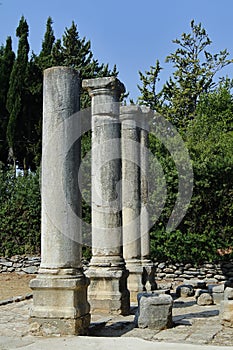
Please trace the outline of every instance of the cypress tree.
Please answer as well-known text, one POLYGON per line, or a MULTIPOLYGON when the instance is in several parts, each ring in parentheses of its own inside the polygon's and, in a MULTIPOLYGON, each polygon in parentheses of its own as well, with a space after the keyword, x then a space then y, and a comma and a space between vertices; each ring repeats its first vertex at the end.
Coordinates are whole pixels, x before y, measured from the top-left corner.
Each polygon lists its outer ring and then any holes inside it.
POLYGON ((42 72, 43 70, 52 66, 52 50, 54 45, 55 39, 54 32, 52 26, 53 22, 51 17, 48 17, 46 25, 46 30, 42 44, 42 49, 38 57, 38 61, 39 67, 41 68, 42 72))
POLYGON ((9 89, 7 97, 7 109, 9 113, 9 120, 7 128, 7 139, 9 147, 9 159, 13 161, 15 168, 17 164, 21 168, 27 169, 27 149, 28 135, 30 132, 30 122, 27 118, 26 112, 27 100, 27 86, 26 86, 28 70, 28 55, 29 51, 28 34, 29 30, 28 25, 23 15, 20 20, 19 25, 16 31, 16 35, 19 39, 18 45, 17 56, 10 76, 9 89))
POLYGON ((12 42, 11 37, 7 37, 5 48, 3 46, 0 51, 0 162, 7 166, 8 149, 6 137, 7 124, 9 118, 9 114, 6 107, 6 102, 9 85, 10 76, 14 62, 15 58, 15 54, 12 50, 12 42))

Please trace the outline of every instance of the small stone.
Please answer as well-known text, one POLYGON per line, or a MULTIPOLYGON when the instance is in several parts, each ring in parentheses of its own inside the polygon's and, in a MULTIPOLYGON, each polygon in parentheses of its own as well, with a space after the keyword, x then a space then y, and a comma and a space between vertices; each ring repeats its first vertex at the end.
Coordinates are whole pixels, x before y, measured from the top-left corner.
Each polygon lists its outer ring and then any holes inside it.
POLYGON ((191 268, 193 266, 190 264, 186 264, 184 268, 187 269, 191 268))
POLYGON ((208 290, 202 289, 197 289, 195 293, 195 298, 198 299, 201 294, 208 293, 208 290))
MULTIPOLYGON (((204 281, 197 279, 191 279, 186 283, 188 284, 193 286, 193 288, 204 289, 206 289, 206 285, 205 281, 204 281)), ((184 285, 186 282, 184 280, 184 285)))
POLYGON ((35 266, 31 266, 23 268, 22 267, 22 271, 28 274, 36 274, 38 272, 38 268, 35 266))
POLYGON ((197 300, 197 304, 201 306, 208 305, 212 305, 213 303, 213 297, 208 293, 204 293, 200 294, 200 295, 197 300))
POLYGON ((233 288, 227 287, 226 288, 224 292, 224 299, 227 300, 233 300, 233 288))
POLYGON ((194 290, 192 285, 181 285, 176 288, 176 292, 177 296, 182 297, 189 297, 194 295, 194 290))
POLYGON ((224 292, 224 288, 225 288, 224 284, 219 284, 221 285, 208 285, 208 289, 209 293, 222 293, 224 292))
POLYGON ((10 273, 15 271, 15 268, 14 267, 10 267, 10 269, 9 267, 7 271, 10 273))
POLYGON ((174 270, 171 268, 165 268, 164 271, 165 273, 169 274, 169 273, 173 274, 174 270))
POLYGON ((2 261, 1 264, 6 267, 12 267, 13 266, 13 262, 7 261, 2 261))
POLYGON ((157 277, 162 278, 166 276, 166 274, 164 273, 157 273, 157 277))
POLYGON ((213 284, 217 284, 218 283, 217 279, 213 278, 205 278, 205 281, 207 285, 213 284))
POLYGON ((167 279, 172 279, 176 278, 176 275, 174 274, 166 274, 165 277, 167 279))
MULTIPOLYGON (((158 285, 158 290, 160 290, 169 289, 169 291, 172 287, 172 283, 170 282, 160 282, 158 285)), ((157 290, 156 291, 157 293, 157 290)))
POLYGON ((214 278, 218 280, 219 281, 225 281, 226 279, 226 277, 222 275, 221 275, 217 274, 219 275, 214 275, 214 278))
POLYGON ((163 269, 165 268, 166 264, 164 263, 160 263, 158 266, 158 268, 163 269))

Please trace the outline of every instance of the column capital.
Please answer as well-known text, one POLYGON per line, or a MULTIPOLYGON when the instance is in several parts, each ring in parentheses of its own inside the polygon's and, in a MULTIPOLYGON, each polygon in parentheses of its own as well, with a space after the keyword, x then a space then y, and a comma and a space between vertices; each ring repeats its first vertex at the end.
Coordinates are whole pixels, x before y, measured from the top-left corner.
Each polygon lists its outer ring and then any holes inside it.
POLYGON ((111 93, 111 94, 115 93, 118 98, 120 97, 121 93, 125 93, 125 87, 123 83, 119 81, 116 77, 101 77, 103 78, 84 79, 82 83, 82 88, 88 91, 88 92, 91 97, 94 96, 103 94, 107 94, 111 93))
POLYGON ((152 120, 154 113, 155 112, 148 107, 144 105, 142 105, 141 107, 140 105, 141 111, 141 117, 142 129, 148 131, 149 131, 149 122, 151 118, 152 120))
POLYGON ((120 121, 134 120, 136 122, 140 123, 141 115, 141 108, 137 105, 130 105, 128 106, 120 106, 120 121))

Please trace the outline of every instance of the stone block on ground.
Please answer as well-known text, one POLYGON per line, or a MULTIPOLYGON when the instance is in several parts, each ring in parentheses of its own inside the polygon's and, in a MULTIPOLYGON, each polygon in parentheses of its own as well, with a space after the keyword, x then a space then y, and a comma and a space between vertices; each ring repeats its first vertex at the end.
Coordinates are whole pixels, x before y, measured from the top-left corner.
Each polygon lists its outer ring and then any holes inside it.
POLYGON ((233 288, 227 287, 226 288, 224 292, 224 300, 233 300, 233 288))
POLYGON ((213 299, 212 295, 211 295, 208 293, 202 293, 197 299, 197 304, 201 306, 210 305, 214 304, 213 303, 213 299))
POLYGON ((208 294, 209 293, 208 290, 204 289, 196 289, 195 294, 195 299, 198 299, 201 294, 207 293, 208 294))
POLYGON ((208 288, 209 293, 212 295, 214 304, 220 305, 221 302, 224 298, 224 291, 225 285, 223 284, 220 284, 216 285, 209 285, 208 288))
POLYGON ((171 296, 166 294, 146 293, 139 293, 138 296, 138 314, 136 315, 135 322, 139 328, 148 328, 158 330, 160 330, 172 327, 172 310, 173 300, 171 296))
POLYGON ((230 327, 233 328, 233 300, 225 300, 221 302, 220 307, 220 316, 221 324, 226 327, 230 327))
POLYGON ((194 295, 194 289, 192 285, 181 285, 176 288, 176 295, 179 297, 190 297, 194 295))
POLYGON ((185 281, 183 282, 184 286, 185 284, 190 285, 195 289, 206 289, 206 282, 199 279, 191 279, 187 281, 185 281))

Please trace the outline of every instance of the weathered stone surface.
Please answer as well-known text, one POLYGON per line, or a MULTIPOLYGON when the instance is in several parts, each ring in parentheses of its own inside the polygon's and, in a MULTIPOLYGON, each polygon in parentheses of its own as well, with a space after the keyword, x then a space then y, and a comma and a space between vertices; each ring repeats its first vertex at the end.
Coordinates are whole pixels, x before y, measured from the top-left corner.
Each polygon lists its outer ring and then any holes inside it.
POLYGON ((137 302, 137 294, 143 291, 142 278, 143 268, 141 264, 141 243, 140 220, 140 147, 140 132, 139 123, 141 111, 139 106, 134 105, 130 106, 121 106, 120 111, 121 133, 121 146, 122 168, 122 220, 123 250, 123 256, 126 262, 126 267, 129 271, 129 275, 127 283, 130 294, 130 298, 131 302, 137 302))
POLYGON ((90 308, 87 302, 87 287, 90 281, 82 274, 75 276, 51 276, 39 274, 36 279, 31 280, 30 285, 33 291, 33 305, 30 312, 30 321, 33 325, 37 324, 36 330, 33 327, 33 333, 38 335, 59 334, 67 335, 72 334, 82 334, 86 333, 89 325, 88 319, 90 323, 90 308), (51 325, 51 330, 48 329, 51 325))
POLYGON ((199 297, 197 299, 197 304, 201 306, 208 305, 212 305, 213 303, 213 299, 212 295, 211 295, 208 293, 201 293, 199 297))
POLYGON ((151 329, 160 330, 168 328, 172 326, 172 309, 173 301, 171 296, 166 294, 161 294, 143 293, 138 295, 138 314, 135 320, 139 328, 147 328, 147 327, 151 329))
POLYGON ((233 300, 225 300, 221 302, 220 307, 220 316, 221 324, 226 327, 233 327, 233 300))
MULTIPOLYGON (((39 335, 50 334, 85 334, 90 322, 89 305, 87 301, 87 289, 89 281, 85 276, 81 267, 81 223, 80 219, 81 209, 81 198, 79 190, 78 175, 81 154, 80 141, 80 121, 74 115, 79 109, 79 97, 80 93, 79 76, 72 68, 62 67, 53 67, 44 71, 43 99, 43 133, 42 156, 42 251, 41 264, 38 277, 30 281, 30 286, 33 291, 33 306, 30 313, 30 320, 33 324, 33 332, 39 335)), ((25 266, 24 270, 32 272, 32 268, 25 266)))
POLYGON ((187 281, 184 281, 184 284, 192 285, 194 287, 192 288, 205 289, 206 287, 206 282, 199 279, 191 279, 187 281))
POLYGON ((90 278, 91 282, 90 286, 88 290, 88 297, 90 302, 91 308, 91 313, 94 314, 103 313, 117 315, 128 315, 130 311, 130 299, 129 292, 127 288, 127 284, 128 270, 123 269, 121 270, 118 268, 114 270, 113 268, 109 267, 101 267, 95 266, 95 268, 91 267, 86 271, 86 275, 90 278))
POLYGON ((39 269, 35 266, 32 266, 28 267, 22 268, 22 271, 28 274, 36 274, 38 270, 39 269))
POLYGON ((194 295, 194 289, 192 285, 181 285, 177 287, 176 292, 177 296, 184 297, 189 297, 194 295))
POLYGON ((195 293, 195 297, 196 299, 199 298, 200 295, 205 293, 209 293, 208 290, 204 289, 196 289, 195 293))
POLYGON ((119 100, 121 93, 125 91, 124 85, 119 80, 114 77, 106 77, 102 78, 83 80, 82 84, 83 88, 87 90, 92 99, 92 197, 92 257, 87 274, 91 280, 89 291, 89 297, 92 313, 99 312, 101 309, 108 313, 125 313, 129 312, 129 292, 127 288, 127 282, 128 272, 125 267, 125 263, 122 252, 122 228, 121 197, 117 191, 121 178, 121 130, 119 118, 119 100))
POLYGON ((209 293, 222 293, 224 292, 224 288, 225 288, 224 284, 220 284, 218 285, 208 285, 208 289, 209 293))
POLYGON ((233 288, 227 287, 226 288, 224 292, 224 299, 227 300, 233 300, 233 288))
POLYGON ((148 205, 148 179, 149 159, 149 155, 148 151, 149 147, 149 120, 152 116, 151 112, 149 108, 145 106, 141 106, 140 125, 140 136, 139 134, 140 148, 139 152, 140 154, 140 189, 139 187, 140 195, 140 223, 141 245, 141 257, 143 266, 145 265, 144 262, 150 259, 150 234, 149 236, 150 223, 148 205))

